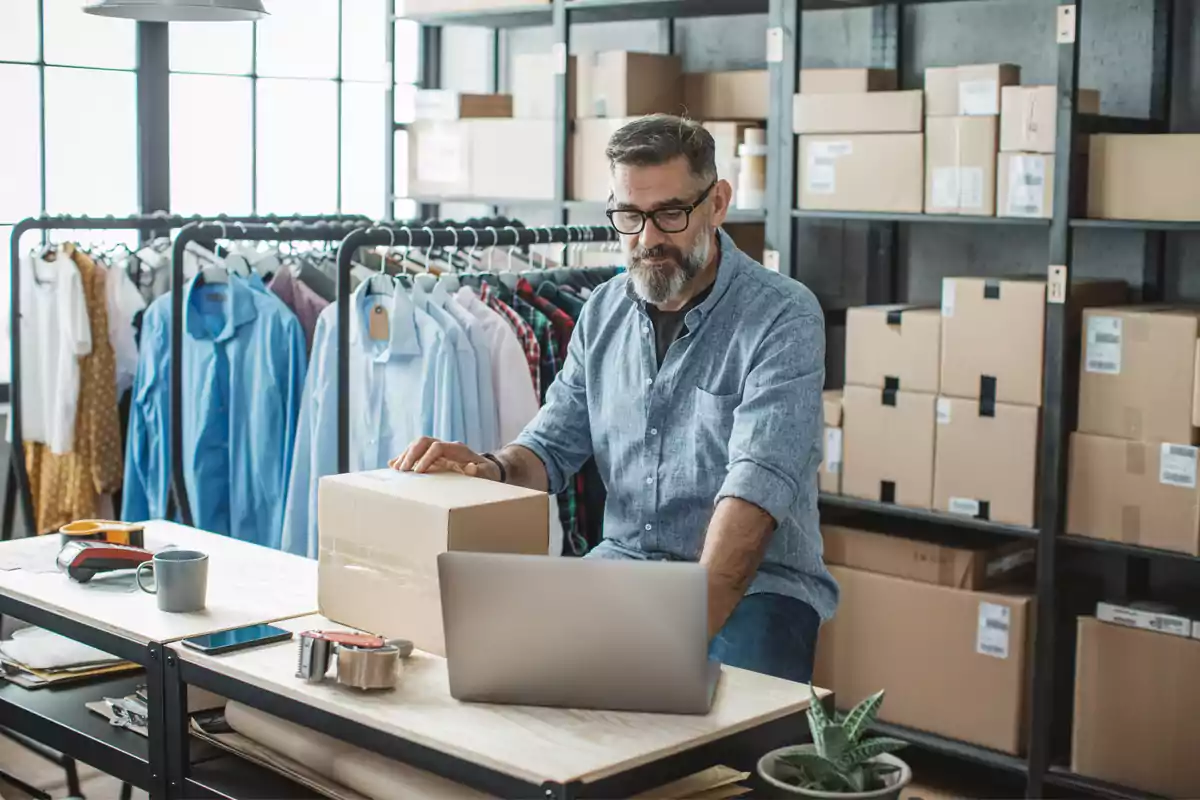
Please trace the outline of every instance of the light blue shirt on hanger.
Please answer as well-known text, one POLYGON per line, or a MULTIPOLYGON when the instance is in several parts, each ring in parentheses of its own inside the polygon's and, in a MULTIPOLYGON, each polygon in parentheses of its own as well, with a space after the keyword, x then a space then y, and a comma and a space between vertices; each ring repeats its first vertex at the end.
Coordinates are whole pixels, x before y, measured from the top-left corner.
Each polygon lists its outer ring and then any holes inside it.
MULTIPOLYGON (((423 434, 452 441, 465 438, 463 401, 456 355, 441 327, 399 286, 392 296, 369 294, 369 280, 360 285, 352 295, 349 364, 350 470, 359 471, 381 468, 423 434), (387 313, 386 329, 377 322, 372 336, 372 317, 387 313), (375 337, 386 331, 386 339, 375 337)), ((304 388, 284 520, 282 550, 314 558, 318 555, 317 484, 321 477, 337 473, 337 303, 324 310, 315 327, 309 372, 304 388)))
POLYGON ((466 439, 457 439, 477 451, 489 449, 484 439, 479 400, 478 369, 475 353, 465 329, 444 307, 451 300, 445 289, 437 286, 430 292, 425 291, 415 281, 412 290, 412 299, 417 308, 426 312, 442 330, 456 359, 459 382, 462 389, 461 400, 466 439))
MULTIPOLYGON (((183 451, 184 481, 196 527, 267 546, 279 548, 295 429, 306 372, 306 353, 303 331, 297 318, 281 301, 238 275, 230 275, 228 283, 204 284, 194 278, 185 285, 183 357, 183 451)), ((168 293, 153 303, 145 314, 130 418, 122 512, 123 519, 136 521, 166 517, 170 476, 170 297, 168 293)))

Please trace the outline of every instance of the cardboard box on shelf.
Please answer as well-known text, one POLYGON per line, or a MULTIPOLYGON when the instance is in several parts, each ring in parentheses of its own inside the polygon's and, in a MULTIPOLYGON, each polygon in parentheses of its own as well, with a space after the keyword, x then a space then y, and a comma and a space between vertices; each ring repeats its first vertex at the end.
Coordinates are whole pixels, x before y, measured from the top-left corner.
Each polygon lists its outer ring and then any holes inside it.
POLYGON ((540 492, 454 474, 425 475, 381 470, 322 477, 318 488, 319 549, 318 582, 320 612, 334 622, 387 637, 404 637, 426 652, 445 655, 436 557, 441 552, 462 551, 544 554, 548 553, 548 495, 540 492))
POLYGON ((948 67, 926 68, 925 73, 926 115, 931 117, 946 116, 998 116, 1001 111, 1001 91, 1004 86, 1020 84, 1020 67, 1008 64, 985 64, 948 67))
POLYGON ((846 320, 846 347, 845 380, 849 384, 879 388, 890 386, 905 391, 936 394, 939 389, 941 334, 941 318, 939 309, 897 304, 854 307, 848 310, 846 320))
POLYGON ((1077 432, 1072 434, 1070 443, 1067 529, 1069 533, 1105 540, 1200 555, 1200 490, 1197 486, 1197 448, 1186 444, 1132 441, 1077 432))
POLYGON ((921 132, 923 128, 923 91, 869 92, 853 94, 796 94, 793 99, 793 132, 801 134, 921 132))
POLYGON ((998 155, 997 168, 997 185, 996 216, 1004 217, 1051 218, 1053 213, 1054 172, 1055 156, 1035 153, 1009 153, 1003 152, 998 155))
POLYGON ((505 197, 535 199, 550 199, 554 197, 555 167, 548 154, 553 152, 553 125, 552 121, 504 119, 475 119, 443 122, 418 122, 409 127, 409 190, 416 197, 505 197))
POLYGON ((937 399, 937 424, 934 493, 934 508, 968 517, 1015 525, 1034 526, 1036 509, 1040 416, 1038 407, 943 397, 937 399))
POLYGON ((842 390, 828 390, 823 393, 824 431, 822 446, 822 461, 819 470, 819 492, 841 494, 842 465, 843 461, 842 400, 842 390))
MULTIPOLYGON (((1057 96, 1057 87, 1052 85, 1042 86, 1004 86, 1001 91, 1000 149, 1004 151, 1033 153, 1054 154, 1056 150, 1057 96)), ((1076 111, 1082 114, 1099 114, 1100 96, 1097 90, 1080 89, 1077 96, 1076 111)))
POLYGON ((1164 441, 1185 444, 1195 443, 1195 383, 1198 338, 1200 334, 1200 310, 1149 306, 1087 309, 1084 313, 1080 376, 1078 430, 1085 433, 1148 441, 1164 441))
POLYGON ((952 117, 930 117, 926 124, 926 170, 924 211, 930 213, 993 216, 995 212, 997 148, 997 121, 995 117, 981 116, 956 116, 952 117))
POLYGON ((829 568, 842 590, 837 616, 821 627, 813 682, 835 691, 839 707, 848 708, 884 686, 888 692, 879 719, 1013 754, 1021 754, 1025 740, 1029 654, 1034 624, 1034 599, 1028 595, 967 591, 835 566, 829 568), (981 702, 980 687, 986 687, 986 702, 981 702))
POLYGON ((1036 560, 1036 545, 1031 542, 1011 542, 996 546, 977 544, 952 544, 877 533, 824 524, 821 528, 823 538, 825 563, 959 589, 980 590, 996 586, 1011 585, 1016 576, 1029 572, 1026 568, 1036 560))
POLYGON ((426 14, 438 14, 465 11, 475 11, 536 6, 540 4, 549 6, 553 0, 401 0, 398 4, 397 15, 402 17, 426 14))
POLYGON ((582 118, 618 118, 658 113, 681 114, 683 101, 681 74, 681 60, 679 56, 621 51, 605 51, 578 55, 576 65, 576 112, 582 118))
POLYGON ((1088 183, 1088 216, 1092 218, 1181 221, 1200 221, 1200 181, 1180 179, 1180 175, 1194 175, 1200 167, 1200 134, 1104 134, 1090 136, 1088 183))
POLYGON ((868 68, 815 68, 800 70, 800 93, 805 94, 843 94, 882 91, 893 91, 897 89, 897 76, 895 70, 868 68))
POLYGON ((572 167, 569 177, 569 198, 578 201, 606 202, 611 192, 611 175, 609 163, 605 154, 607 144, 611 136, 633 118, 611 119, 580 119, 575 121, 572 148, 572 167))
POLYGON ((770 99, 768 74, 767 70, 741 70, 721 72, 691 73, 682 75, 683 87, 683 102, 687 116, 693 119, 739 120, 765 120, 769 117, 770 99))
POLYGON ((800 209, 908 213, 919 213, 923 210, 924 156, 924 136, 919 133, 800 136, 799 179, 798 201, 800 209))
MULTIPOLYGON (((941 391, 944 395, 962 398, 994 397, 997 402, 1036 406, 1041 405, 1045 299, 1045 279, 1039 278, 1024 279, 947 278, 943 280, 942 313, 942 358, 941 391)), ((1082 309, 1086 307, 1119 304, 1127 297, 1127 286, 1121 282, 1083 280, 1073 282, 1068 309, 1068 341, 1078 334, 1082 309)))
MULTIPOLYGON (((513 97, 513 117, 525 119, 554 119, 556 114, 556 59, 552 53, 517 54, 512 60, 512 74, 510 83, 513 97)), ((567 66, 568 114, 571 119, 576 117, 576 56, 569 56, 567 66)))
POLYGON ((847 385, 843 390, 843 461, 842 494, 859 498, 917 508, 931 509, 933 481, 935 395, 847 385))
POLYGON ((417 120, 446 121, 475 118, 509 118, 513 116, 513 96, 505 94, 475 94, 458 92, 447 90, 418 90, 416 94, 415 111, 417 120))
POLYGON ((1195 758, 1195 742, 1200 740, 1200 695, 1194 678, 1200 673, 1200 642, 1112 625, 1087 617, 1080 617, 1078 627, 1071 765, 1072 772, 1164 797, 1200 797, 1200 760, 1195 758))

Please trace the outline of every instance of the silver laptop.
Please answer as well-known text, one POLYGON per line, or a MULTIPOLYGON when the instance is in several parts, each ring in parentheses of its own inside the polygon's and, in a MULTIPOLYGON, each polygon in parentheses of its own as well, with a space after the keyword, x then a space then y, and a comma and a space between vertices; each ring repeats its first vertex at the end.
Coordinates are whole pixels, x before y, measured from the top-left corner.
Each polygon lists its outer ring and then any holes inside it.
POLYGON ((721 667, 708 659, 706 570, 698 564, 451 552, 437 556, 451 695, 462 701, 703 715, 710 710, 721 667))

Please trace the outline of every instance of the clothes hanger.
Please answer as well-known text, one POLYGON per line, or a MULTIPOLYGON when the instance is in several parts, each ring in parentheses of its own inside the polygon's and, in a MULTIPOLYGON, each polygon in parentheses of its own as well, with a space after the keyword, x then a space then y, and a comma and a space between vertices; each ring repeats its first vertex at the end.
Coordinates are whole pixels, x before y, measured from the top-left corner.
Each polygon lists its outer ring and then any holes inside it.
MULTIPOLYGON (((199 285, 223 285, 230 283, 230 275, 223 262, 218 259, 205 249, 197 247, 211 259, 199 272, 199 285)), ((227 230, 224 222, 217 222, 221 229, 222 238, 227 237, 227 230)), ((188 248, 194 243, 189 242, 188 248)))
MULTIPOLYGON (((444 273, 438 278, 437 285, 440 290, 450 294, 456 292, 461 286, 459 279, 453 271, 449 271, 444 273)), ((454 238, 453 248, 456 253, 458 247, 458 241, 459 237, 457 229, 452 227, 450 230, 454 238)))
MULTIPOLYGON (((438 279, 434 272, 427 269, 426 271, 417 275, 413 279, 413 286, 428 294, 432 293, 438 284, 438 279)), ((428 265, 433 245, 434 236, 432 228, 423 226, 422 231, 429 235, 429 245, 425 253, 426 265, 428 265)))
MULTIPOLYGON (((386 259, 381 262, 381 268, 368 279, 367 291, 369 295, 380 296, 394 296, 395 290, 395 283, 391 276, 385 271, 386 259)), ((389 251, 395 244, 395 235, 391 228, 387 228, 389 235, 389 251)))

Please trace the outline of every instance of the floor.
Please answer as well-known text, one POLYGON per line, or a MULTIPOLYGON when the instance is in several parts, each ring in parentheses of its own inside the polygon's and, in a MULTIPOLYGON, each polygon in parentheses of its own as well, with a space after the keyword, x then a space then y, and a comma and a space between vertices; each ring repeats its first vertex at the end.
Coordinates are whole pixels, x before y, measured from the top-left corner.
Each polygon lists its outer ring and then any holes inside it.
MULTIPOLYGON (((63 770, 35 755, 5 738, 0 737, 0 768, 31 785, 45 791, 56 798, 66 798, 70 796, 67 791, 66 779, 63 770)), ((83 795, 89 800, 119 800, 121 787, 120 782, 86 765, 77 764, 83 795)), ((29 795, 0 780, 0 797, 4 800, 29 800, 29 795)), ((144 800, 147 796, 143 791, 135 789, 133 795, 134 800, 144 800)))

